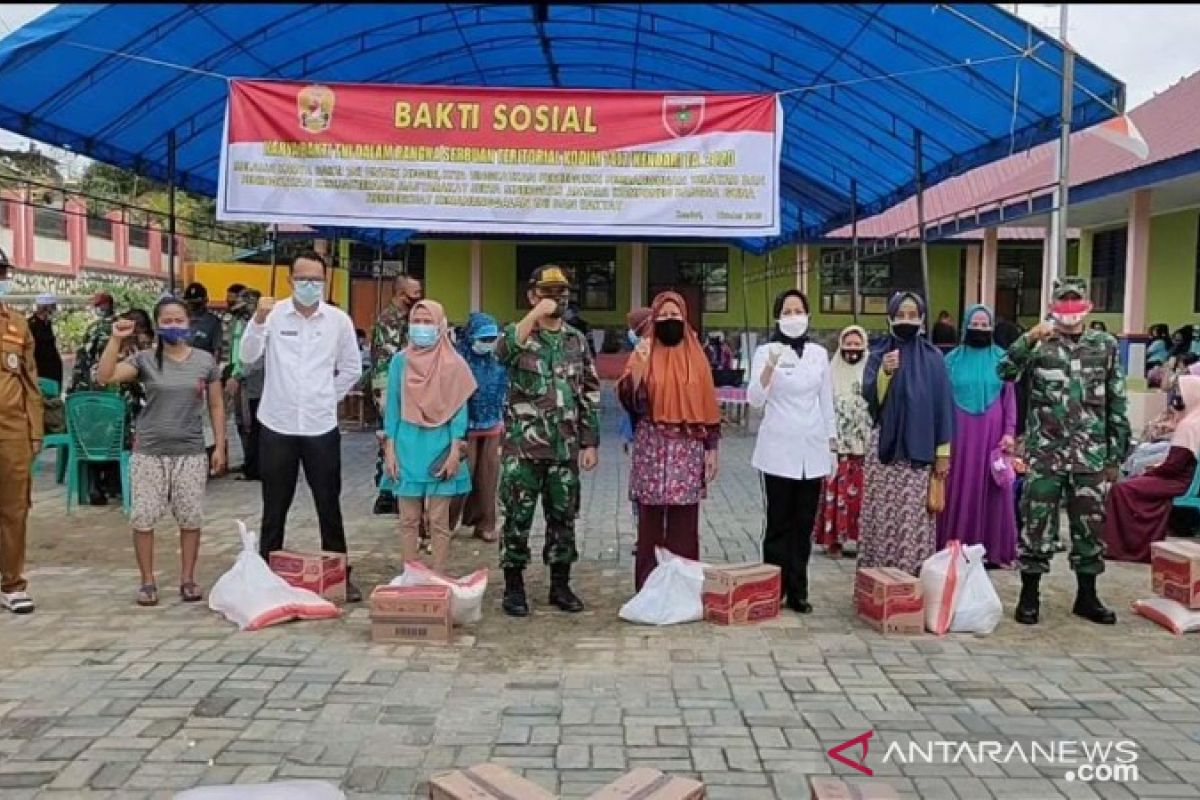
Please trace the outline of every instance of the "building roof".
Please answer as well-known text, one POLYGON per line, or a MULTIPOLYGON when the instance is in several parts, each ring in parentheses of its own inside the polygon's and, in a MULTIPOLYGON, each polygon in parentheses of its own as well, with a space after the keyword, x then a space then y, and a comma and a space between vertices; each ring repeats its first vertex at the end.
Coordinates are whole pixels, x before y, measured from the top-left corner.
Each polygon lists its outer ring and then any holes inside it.
MULTIPOLYGON (((1200 72, 1196 72, 1128 113, 1146 141, 1150 152, 1145 160, 1084 130, 1071 134, 1070 187, 1081 186, 1200 151, 1200 72)), ((1055 168, 1057 142, 1048 142, 1024 152, 1016 154, 950 179, 927 190, 924 199, 927 225, 939 219, 961 215, 980 207, 996 208, 999 203, 1020 202, 1020 198, 1049 194, 1056 179, 1055 168)), ((858 222, 859 236, 865 238, 890 236, 910 230, 915 238, 917 223, 915 196, 882 213, 858 222)), ((850 226, 843 226, 830 235, 841 238, 850 236, 850 226)))
MULTIPOLYGON (((165 180, 168 130, 178 134, 177 175, 182 189, 215 194, 229 77, 307 81, 706 92, 778 92, 785 119, 781 164, 781 236, 738 241, 756 251, 828 230, 850 219, 850 181, 856 180, 859 217, 886 210, 915 191, 915 131, 923 132, 922 183, 928 185, 1053 137, 1060 98, 1061 43, 994 4, 279 4, 62 4, 0 41, 0 127, 165 180)), ((1076 62, 1074 106, 1082 124, 1108 120, 1123 105, 1124 85, 1081 57, 1076 62)))

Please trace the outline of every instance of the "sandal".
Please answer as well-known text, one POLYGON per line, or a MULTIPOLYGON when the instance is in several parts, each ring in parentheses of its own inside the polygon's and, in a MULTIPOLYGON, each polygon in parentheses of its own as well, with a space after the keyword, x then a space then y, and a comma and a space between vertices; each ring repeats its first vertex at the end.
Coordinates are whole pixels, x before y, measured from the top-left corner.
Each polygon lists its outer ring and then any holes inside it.
POLYGON ((181 585, 179 590, 182 601, 186 603, 198 602, 203 600, 203 593, 199 586, 193 582, 189 582, 181 585))
POLYGON ((138 589, 136 604, 143 607, 151 607, 158 605, 158 598, 157 587, 153 584, 144 584, 138 589))

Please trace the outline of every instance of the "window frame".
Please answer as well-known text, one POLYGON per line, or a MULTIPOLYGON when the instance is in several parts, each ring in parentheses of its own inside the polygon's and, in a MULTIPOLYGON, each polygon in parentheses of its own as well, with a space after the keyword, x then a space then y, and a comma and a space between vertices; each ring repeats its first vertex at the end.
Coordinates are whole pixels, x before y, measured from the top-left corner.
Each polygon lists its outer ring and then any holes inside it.
POLYGON ((1124 294, 1128 246, 1128 225, 1122 225, 1093 232, 1090 259, 1090 282, 1089 297, 1096 313, 1122 313, 1124 309, 1124 294), (1097 271, 1098 255, 1104 255, 1103 265, 1105 268, 1102 275, 1097 271))
POLYGON ((608 312, 615 311, 617 307, 617 275, 618 249, 617 245, 537 244, 517 244, 515 250, 515 307, 520 310, 527 310, 531 307, 528 300, 529 282, 531 275, 538 267, 548 264, 558 265, 565 271, 571 284, 570 299, 583 312, 591 311, 608 312), (589 283, 594 275, 602 272, 606 273, 603 277, 607 284, 604 304, 589 303, 589 283), (586 274, 580 277, 579 270, 582 266, 586 274))

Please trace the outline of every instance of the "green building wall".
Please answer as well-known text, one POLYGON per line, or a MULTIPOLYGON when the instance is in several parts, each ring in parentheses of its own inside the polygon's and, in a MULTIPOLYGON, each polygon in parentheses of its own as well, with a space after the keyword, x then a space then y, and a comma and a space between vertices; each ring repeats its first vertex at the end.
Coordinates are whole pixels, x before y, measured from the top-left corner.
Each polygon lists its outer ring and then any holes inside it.
MULTIPOLYGON (((785 246, 767 255, 757 255, 729 247, 728 311, 703 314, 705 329, 737 330, 744 327, 761 328, 769 327, 773 302, 778 293, 795 285, 796 246, 785 246)), ((426 295, 443 303, 450 320, 463 321, 470 311, 471 243, 467 240, 426 239, 426 295)), ((481 241, 482 309, 501 320, 515 320, 525 312, 517 307, 516 266, 516 241, 481 241)), ((960 313, 962 245, 934 245, 930 247, 931 314, 947 309, 957 318, 960 313)), ((632 245, 620 242, 616 246, 616 307, 612 310, 587 310, 584 317, 594 326, 617 329, 624 325, 631 298, 632 245)), ((815 262, 809 266, 809 295, 814 308, 812 327, 817 330, 839 330, 853 322, 852 316, 819 313, 820 269, 815 262)), ((864 315, 859 322, 870 329, 883 330, 885 321, 882 315, 864 315)), ((529 240, 519 244, 550 244, 529 240)), ((642 276, 648 281, 648 266, 642 276)))

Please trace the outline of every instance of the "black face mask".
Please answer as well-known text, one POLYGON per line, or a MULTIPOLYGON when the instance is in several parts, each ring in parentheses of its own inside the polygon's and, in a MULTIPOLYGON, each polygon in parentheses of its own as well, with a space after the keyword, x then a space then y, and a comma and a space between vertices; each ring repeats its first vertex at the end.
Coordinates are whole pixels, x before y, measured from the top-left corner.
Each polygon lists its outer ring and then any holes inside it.
POLYGON ((664 319, 655 322, 655 338, 664 345, 670 347, 678 346, 682 341, 684 336, 684 321, 680 319, 664 319))
POLYGON ((917 323, 905 322, 899 322, 892 325, 892 332, 893 336, 902 342, 908 342, 913 340, 919 332, 921 326, 917 323))
POLYGON ((968 329, 965 334, 964 341, 967 346, 974 348, 985 348, 991 346, 993 342, 993 332, 989 330, 972 329, 968 329))
POLYGON ((862 359, 865 351, 857 350, 847 350, 842 352, 843 360, 847 363, 853 365, 859 363, 862 359))

